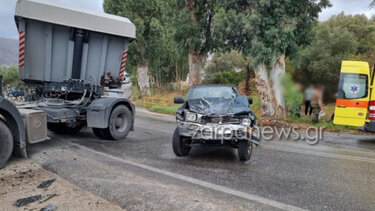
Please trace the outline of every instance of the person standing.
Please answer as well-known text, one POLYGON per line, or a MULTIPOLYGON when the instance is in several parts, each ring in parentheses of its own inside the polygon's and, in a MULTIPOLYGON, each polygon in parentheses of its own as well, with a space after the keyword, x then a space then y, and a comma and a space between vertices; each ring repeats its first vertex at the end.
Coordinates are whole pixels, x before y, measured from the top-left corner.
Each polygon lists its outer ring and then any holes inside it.
POLYGON ((311 85, 306 89, 305 90, 304 97, 305 103, 304 101, 305 105, 305 115, 309 114, 311 117, 312 112, 311 103, 311 95, 314 90, 314 89, 313 85, 311 85))
POLYGON ((323 99, 322 101, 323 96, 323 92, 324 88, 322 85, 318 85, 313 91, 311 94, 311 100, 312 118, 312 123, 315 124, 319 122, 319 115, 323 107, 323 99))

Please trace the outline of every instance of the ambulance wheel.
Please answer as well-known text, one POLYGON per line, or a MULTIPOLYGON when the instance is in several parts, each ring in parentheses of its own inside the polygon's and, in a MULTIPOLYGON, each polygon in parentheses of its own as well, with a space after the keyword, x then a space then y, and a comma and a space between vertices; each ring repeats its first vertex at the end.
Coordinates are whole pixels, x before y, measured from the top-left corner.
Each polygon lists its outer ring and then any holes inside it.
POLYGON ((13 151, 14 143, 12 134, 9 128, 4 121, 0 120, 0 169, 4 167, 6 163, 9 159, 13 151))

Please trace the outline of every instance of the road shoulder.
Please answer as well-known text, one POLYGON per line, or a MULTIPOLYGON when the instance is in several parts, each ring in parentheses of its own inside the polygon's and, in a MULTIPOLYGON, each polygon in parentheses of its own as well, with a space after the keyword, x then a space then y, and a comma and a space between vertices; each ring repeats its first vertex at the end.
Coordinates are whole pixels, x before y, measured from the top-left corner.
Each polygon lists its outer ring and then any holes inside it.
POLYGON ((53 173, 44 169, 39 165, 30 160, 12 160, 4 169, 0 170, 0 198, 1 210, 39 210, 48 205, 53 205, 58 210, 122 210, 120 207, 104 199, 84 190, 53 173), (13 205, 15 202, 20 199, 37 195, 41 195, 45 198, 48 194, 51 198, 41 203, 38 201, 23 206, 19 208, 13 205), (47 189, 41 189, 37 188, 40 183, 52 179, 56 179, 47 189))

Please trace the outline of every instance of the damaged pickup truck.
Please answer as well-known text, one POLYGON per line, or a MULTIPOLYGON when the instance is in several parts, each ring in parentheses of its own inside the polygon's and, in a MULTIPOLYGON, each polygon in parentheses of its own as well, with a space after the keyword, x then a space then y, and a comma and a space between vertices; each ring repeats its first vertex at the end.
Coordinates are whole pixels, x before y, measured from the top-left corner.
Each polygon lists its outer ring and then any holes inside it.
POLYGON ((250 109, 252 103, 252 99, 245 96, 240 96, 238 91, 235 86, 219 85, 199 85, 191 87, 185 100, 181 97, 174 97, 174 104, 183 104, 177 111, 176 114, 177 127, 174 133, 172 146, 174 153, 178 156, 187 156, 193 146, 226 146, 238 149, 238 154, 241 161, 248 161, 251 157, 252 151, 254 144, 258 146, 260 142, 259 138, 255 136, 253 128, 256 124, 256 117, 250 109))

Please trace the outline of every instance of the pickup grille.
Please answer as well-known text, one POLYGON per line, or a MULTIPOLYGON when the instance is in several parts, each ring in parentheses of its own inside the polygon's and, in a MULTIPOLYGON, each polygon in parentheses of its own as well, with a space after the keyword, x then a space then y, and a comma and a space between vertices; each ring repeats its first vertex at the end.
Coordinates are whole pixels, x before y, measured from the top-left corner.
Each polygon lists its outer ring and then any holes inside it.
POLYGON ((240 119, 235 117, 227 116, 202 116, 201 119, 201 123, 205 123, 204 124, 209 123, 213 123, 220 124, 218 123, 227 124, 240 124, 240 119))

